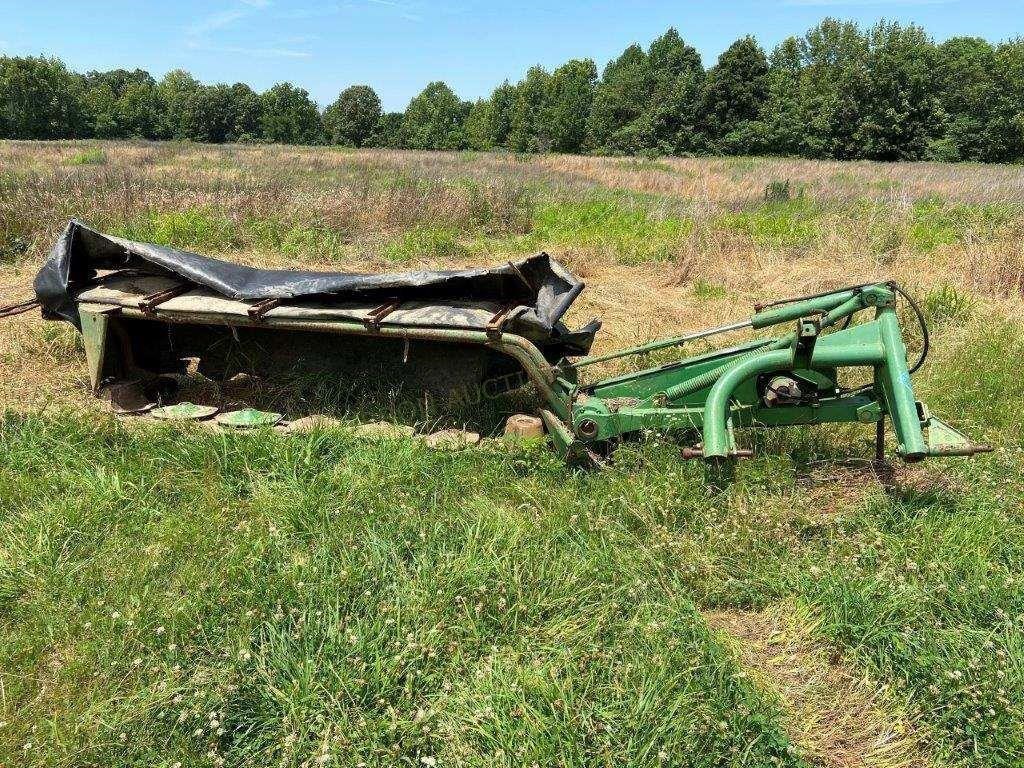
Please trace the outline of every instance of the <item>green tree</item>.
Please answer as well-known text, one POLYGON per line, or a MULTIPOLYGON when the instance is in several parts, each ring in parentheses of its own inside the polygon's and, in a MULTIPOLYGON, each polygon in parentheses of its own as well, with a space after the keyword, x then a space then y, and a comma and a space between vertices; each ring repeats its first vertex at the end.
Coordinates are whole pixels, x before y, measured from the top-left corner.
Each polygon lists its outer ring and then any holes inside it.
POLYGON ((245 83, 236 83, 230 87, 230 127, 226 135, 226 141, 250 143, 259 141, 263 114, 263 99, 245 83))
POLYGON ((1011 162, 1024 160, 1024 37, 1001 43, 996 52, 992 115, 986 132, 988 145, 986 161, 1011 162))
POLYGON ((939 103, 935 93, 934 73, 935 65, 935 45, 923 29, 915 25, 903 26, 897 23, 879 22, 868 33, 867 78, 860 123, 856 136, 859 147, 859 156, 877 160, 918 160, 924 157, 939 128, 939 103))
POLYGON ((402 113, 396 112, 390 112, 381 114, 365 146, 385 148, 402 148, 402 129, 404 117, 402 113))
POLYGON ((535 66, 529 69, 525 78, 517 87, 517 96, 512 110, 511 129, 508 139, 508 147, 518 152, 545 152, 550 150, 552 145, 550 126, 547 122, 545 113, 549 97, 551 76, 543 67, 535 66))
POLYGON ((81 103, 82 79, 68 70, 60 59, 40 57, 0 57, 0 136, 19 139, 44 139, 71 138, 84 135, 81 103))
POLYGON ((402 129, 402 144, 410 149, 426 149, 453 150, 466 148, 468 144, 464 124, 469 111, 469 105, 461 101, 448 85, 438 80, 431 83, 418 95, 411 100, 404 115, 402 129))
POLYGON ((493 102, 488 99, 478 99, 472 105, 466 118, 465 129, 468 147, 474 150, 486 151, 492 149, 494 145, 492 130, 492 120, 493 102))
POLYGON ((709 139, 717 149, 733 154, 750 153, 756 143, 754 121, 760 116, 767 97, 768 77, 768 64, 765 52, 753 37, 747 36, 733 43, 719 58, 715 66, 708 72, 702 95, 703 124, 709 139))
POLYGON ((642 121, 652 127, 654 146, 659 152, 668 154, 697 152, 707 148, 699 129, 701 92, 705 78, 705 73, 699 52, 683 41, 676 29, 671 28, 649 46, 648 59, 653 88, 649 104, 642 121))
POLYGON ((211 86, 202 86, 192 94, 185 103, 182 121, 184 138, 199 142, 220 143, 227 141, 234 128, 233 99, 231 87, 224 83, 211 86))
POLYGON ((628 47, 621 55, 606 66, 596 90, 587 126, 587 147, 600 154, 632 154, 654 146, 654 127, 649 118, 641 123, 640 119, 646 111, 654 85, 647 54, 640 46, 635 44, 628 47))
POLYGON ((82 93, 81 102, 87 127, 87 132, 90 137, 106 139, 119 137, 122 133, 118 118, 118 98, 109 84, 105 83, 96 83, 86 86, 82 93))
POLYGON ((811 157, 847 159, 860 156, 861 147, 858 135, 868 85, 868 40, 856 24, 827 18, 807 33, 800 41, 801 57, 804 65, 801 75, 801 111, 805 120, 805 129, 801 153, 811 157))
POLYGON ((367 85, 353 85, 341 92, 337 100, 326 109, 323 119, 327 142, 331 144, 359 147, 364 146, 369 139, 381 115, 381 102, 375 91, 367 85))
POLYGON ((506 80, 495 89, 490 99, 490 107, 488 115, 492 145, 496 147, 509 147, 509 137, 512 131, 512 122, 518 91, 515 85, 506 80))
POLYGON ((148 72, 140 69, 130 70, 117 69, 108 71, 92 71, 86 74, 84 81, 85 88, 82 99, 86 120, 92 135, 102 138, 159 138, 163 136, 163 104, 154 79, 148 72))
POLYGON ((285 82, 276 84, 262 95, 261 138, 272 143, 301 144, 316 144, 323 140, 323 127, 319 109, 306 90, 285 82))
POLYGON ((995 99, 994 80, 996 65, 996 49, 985 40, 973 37, 956 37, 946 41, 937 47, 934 71, 934 90, 941 112, 943 127, 942 135, 934 140, 929 152, 935 159, 948 161, 967 160, 981 160, 990 155, 987 132, 995 99))
POLYGON ((263 102, 258 94, 245 84, 237 83, 231 86, 224 84, 201 86, 190 94, 182 108, 181 123, 181 137, 200 142, 218 143, 243 141, 250 142, 258 140, 261 124, 263 102))
POLYGON ((791 36, 778 45, 771 55, 767 79, 767 94, 758 119, 750 125, 751 150, 760 154, 791 156, 801 153, 805 131, 805 120, 801 102, 802 61, 799 41, 791 36))
POLYGON ((185 70, 175 69, 167 73, 157 84, 157 92, 163 108, 163 125, 161 129, 161 134, 164 138, 179 139, 187 138, 187 133, 185 129, 186 107, 189 99, 203 86, 185 70))
POLYGON ((162 128, 164 123, 163 106, 154 80, 150 78, 146 81, 127 82, 117 102, 117 116, 122 136, 132 138, 158 139, 162 137, 162 128))
POLYGON ((587 133, 587 120, 594 97, 597 79, 597 67, 591 59, 573 59, 554 70, 547 82, 547 95, 541 111, 540 120, 546 127, 546 135, 551 149, 557 152, 570 153, 580 152, 584 145, 587 133))

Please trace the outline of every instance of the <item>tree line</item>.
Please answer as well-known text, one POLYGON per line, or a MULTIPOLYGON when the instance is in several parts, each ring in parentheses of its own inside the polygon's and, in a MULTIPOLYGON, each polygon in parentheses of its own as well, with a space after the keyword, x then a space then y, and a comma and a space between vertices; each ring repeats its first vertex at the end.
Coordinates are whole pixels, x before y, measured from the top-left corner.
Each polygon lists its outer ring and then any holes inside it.
POLYGON ((707 69, 698 52, 671 28, 646 48, 633 44, 600 71, 591 59, 574 59, 551 71, 533 66, 519 83, 502 82, 488 98, 464 102, 445 82, 432 82, 400 112, 382 112, 380 98, 368 85, 352 85, 322 112, 304 89, 282 82, 259 94, 243 83, 204 85, 182 69, 171 71, 158 81, 144 70, 73 73, 57 58, 0 56, 0 137, 23 139, 100 138, 174 139, 207 142, 264 142, 420 149, 582 153, 609 155, 780 155, 812 158, 1013 162, 1024 159, 1024 38, 994 44, 977 37, 956 37, 937 44, 920 26, 883 21, 869 28, 829 17, 800 37, 787 38, 768 54, 751 35, 736 41, 707 69))

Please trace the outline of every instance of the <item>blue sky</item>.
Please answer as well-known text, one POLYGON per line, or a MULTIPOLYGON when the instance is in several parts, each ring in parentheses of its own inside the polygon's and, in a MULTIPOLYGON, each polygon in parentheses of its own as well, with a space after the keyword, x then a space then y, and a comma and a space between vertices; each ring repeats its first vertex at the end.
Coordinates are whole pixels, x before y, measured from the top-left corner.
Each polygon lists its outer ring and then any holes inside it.
POLYGON ((368 83, 378 91, 386 109, 399 110, 431 79, 445 79, 464 99, 484 96, 503 78, 518 79, 533 63, 553 67, 572 57, 592 57, 600 67, 633 41, 645 44, 672 25, 701 52, 709 66, 732 40, 752 32, 768 49, 787 35, 802 32, 828 14, 869 23, 883 17, 921 23, 939 40, 963 33, 999 40, 1024 34, 1023 0, 758 0, 710 1, 615 0, 550 2, 491 0, 327 0, 170 0, 158 3, 123 0, 105 2, 0 0, 0 52, 15 55, 43 53, 60 57, 75 70, 143 67, 158 77, 171 68, 183 67, 205 82, 247 82, 259 91, 284 79, 306 88, 321 105, 331 102, 341 89, 353 83, 368 83))

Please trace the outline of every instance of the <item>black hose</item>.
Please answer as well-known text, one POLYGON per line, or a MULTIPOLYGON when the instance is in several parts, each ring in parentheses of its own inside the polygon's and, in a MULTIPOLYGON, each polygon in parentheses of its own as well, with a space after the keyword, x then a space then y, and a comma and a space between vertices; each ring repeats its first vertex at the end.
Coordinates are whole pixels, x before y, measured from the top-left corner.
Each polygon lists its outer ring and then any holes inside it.
MULTIPOLYGON (((888 283, 889 287, 905 299, 915 314, 922 334, 922 348, 918 358, 913 365, 908 368, 908 373, 912 375, 920 369, 924 363, 930 350, 930 339, 927 324, 923 312, 915 301, 903 288, 893 281, 888 283)), ((868 384, 850 389, 840 388, 840 392, 844 395, 854 395, 872 388, 874 384, 868 384)), ((848 316, 847 320, 852 319, 848 316)))
POLYGON ((894 282, 890 284, 893 290, 899 293, 907 302, 914 312, 918 320, 922 335, 922 349, 916 362, 909 369, 909 373, 912 374, 919 370, 924 363, 930 350, 930 339, 927 324, 923 313, 919 306, 909 294, 904 289, 894 282))

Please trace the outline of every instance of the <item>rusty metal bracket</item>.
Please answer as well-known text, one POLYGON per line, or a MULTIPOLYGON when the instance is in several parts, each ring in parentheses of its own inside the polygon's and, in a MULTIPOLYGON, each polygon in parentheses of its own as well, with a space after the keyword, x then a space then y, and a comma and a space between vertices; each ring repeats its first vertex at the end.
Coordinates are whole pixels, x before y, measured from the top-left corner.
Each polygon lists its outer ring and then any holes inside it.
POLYGON ((403 303, 397 299, 391 299, 371 311, 363 321, 364 324, 368 329, 376 331, 380 329, 381 323, 385 317, 393 312, 403 303))
POLYGON ((145 296, 139 303, 139 309, 146 315, 156 315, 156 307, 191 290, 193 286, 186 284, 182 284, 145 296))
POLYGON ((508 315, 512 308, 511 306, 504 306, 489 319, 485 330, 489 339, 496 340, 501 338, 503 325, 508 320, 508 315))
POLYGON ((281 299, 277 298, 269 298, 260 301, 248 308, 247 313, 249 318, 257 322, 262 322, 269 311, 281 305, 281 299))

